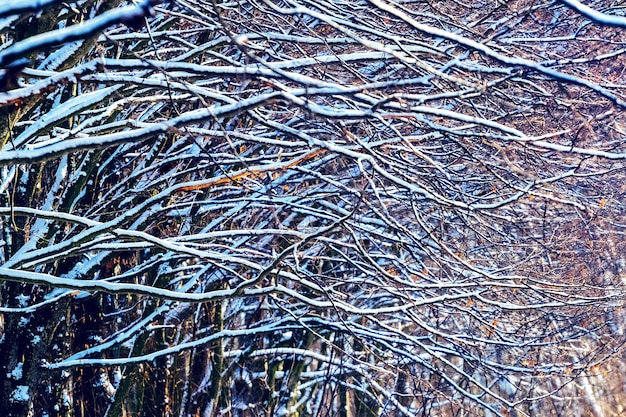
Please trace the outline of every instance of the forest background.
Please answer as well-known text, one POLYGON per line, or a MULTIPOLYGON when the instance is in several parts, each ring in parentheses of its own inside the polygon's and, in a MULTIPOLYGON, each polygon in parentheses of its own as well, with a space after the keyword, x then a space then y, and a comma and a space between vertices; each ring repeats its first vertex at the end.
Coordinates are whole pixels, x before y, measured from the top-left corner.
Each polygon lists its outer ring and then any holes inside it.
POLYGON ((626 414, 624 271, 626 120, 626 3, 621 1, 575 1, 205 0, 138 1, 106 0, 3 0, 0 7, 0 409, 6 417, 231 416, 613 416, 626 414))

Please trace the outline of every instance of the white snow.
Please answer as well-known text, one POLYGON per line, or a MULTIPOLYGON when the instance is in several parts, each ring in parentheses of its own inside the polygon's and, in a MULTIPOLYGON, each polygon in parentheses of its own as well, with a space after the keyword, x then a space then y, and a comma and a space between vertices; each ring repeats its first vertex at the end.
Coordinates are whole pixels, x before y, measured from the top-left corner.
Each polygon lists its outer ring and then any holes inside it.
POLYGON ((23 375, 23 363, 21 362, 16 365, 16 366, 8 375, 7 373, 7 377, 17 380, 21 379, 23 375))
POLYGON ((22 385, 18 385, 15 390, 11 393, 10 401, 13 402, 27 402, 29 399, 29 387, 27 386, 22 385))
POLYGON ((621 27, 626 27, 626 19, 622 16, 611 15, 600 12, 588 6, 583 4, 576 0, 562 0, 563 3, 574 9, 579 13, 594 21, 604 25, 614 26, 621 27))
POLYGON ((19 306, 23 308, 24 307, 25 307, 30 303, 28 303, 30 300, 30 296, 29 296, 21 294, 15 297, 17 301, 19 306))

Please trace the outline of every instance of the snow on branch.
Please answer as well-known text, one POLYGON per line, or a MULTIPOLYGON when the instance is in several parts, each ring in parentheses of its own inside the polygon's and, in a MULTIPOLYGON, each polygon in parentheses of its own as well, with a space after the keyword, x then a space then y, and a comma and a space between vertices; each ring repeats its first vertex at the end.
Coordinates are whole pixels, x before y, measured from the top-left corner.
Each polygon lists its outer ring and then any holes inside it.
POLYGON ((560 0, 560 1, 584 16, 595 22, 606 26, 610 26, 626 28, 626 17, 606 14, 598 11, 576 0, 560 0))
POLYGON ((35 12, 41 10, 46 7, 57 4, 62 4, 64 0, 4 0, 0 6, 0 18, 8 17, 9 16, 26 12, 35 12))
POLYGON ((0 67, 5 67, 20 58, 23 58, 36 51, 42 51, 52 46, 63 44, 87 38, 95 35, 104 29, 116 24, 123 23, 130 25, 137 25, 137 21, 142 21, 150 12, 150 0, 144 0, 137 6, 129 6, 113 9, 91 19, 84 23, 74 25, 53 31, 33 36, 12 45, 0 53, 0 67))
MULTIPOLYGON (((589 88, 603 95, 622 107, 626 107, 626 102, 606 88, 598 84, 577 76, 560 72, 554 69, 528 59, 520 57, 510 57, 500 53, 485 44, 449 31, 438 28, 419 22, 398 8, 394 6, 394 3, 388 3, 381 0, 367 0, 371 3, 408 23, 414 28, 426 34, 450 40, 459 44, 478 51, 505 64, 522 67, 526 69, 538 72, 560 81, 578 84, 589 88)), ((621 18, 618 20, 622 21, 625 19, 621 18)))
POLYGON ((100 149, 126 143, 138 143, 168 132, 173 132, 178 128, 189 124, 213 119, 217 117, 223 117, 236 114, 259 105, 272 99, 281 96, 280 92, 257 96, 232 104, 187 112, 166 122, 156 123, 151 126, 98 136, 88 136, 70 139, 39 148, 22 150, 10 150, 0 151, 0 166, 5 166, 23 163, 41 162, 51 160, 63 155, 83 150, 100 149))
MULTIPOLYGON (((146 5, 115 8, 119 2, 87 2, 56 15, 55 30, 22 40, 13 30, 29 21, 5 19, 3 32, 9 40, 0 56, 9 76, 0 95, 0 133, 0 276, 3 323, 0 358, 26 358, 0 374, 0 410, 15 406, 6 399, 22 382, 11 369, 47 367, 54 390, 29 382, 33 407, 62 405, 54 393, 75 392, 74 403, 106 397, 99 414, 238 414, 253 407, 276 414, 331 414, 454 415, 461 409, 472 415, 537 414, 543 405, 585 402, 573 380, 614 355, 624 346, 623 276, 624 172, 626 158, 622 45, 611 30, 590 24, 578 32, 564 23, 582 19, 575 11, 553 2, 481 3, 364 1, 212 2, 190 0, 161 2, 148 17, 146 5), (54 378, 83 366, 81 379, 54 378), (29 68, 24 56, 36 53, 38 68, 29 68), (129 398, 140 389, 146 396, 142 404, 129 398)), ((54 2, 32 1, 22 7, 46 7, 54 2)), ((13 0, 0 6, 0 12, 20 6, 13 0)))

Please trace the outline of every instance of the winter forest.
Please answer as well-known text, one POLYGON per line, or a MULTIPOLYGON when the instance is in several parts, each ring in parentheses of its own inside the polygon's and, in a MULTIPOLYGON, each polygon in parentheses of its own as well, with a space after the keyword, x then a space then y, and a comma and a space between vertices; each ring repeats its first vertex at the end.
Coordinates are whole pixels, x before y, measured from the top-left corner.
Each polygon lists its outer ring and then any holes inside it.
POLYGON ((0 11, 0 415, 8 417, 227 417, 626 416, 626 254, 626 0, 440 0, 1 0, 0 11))

